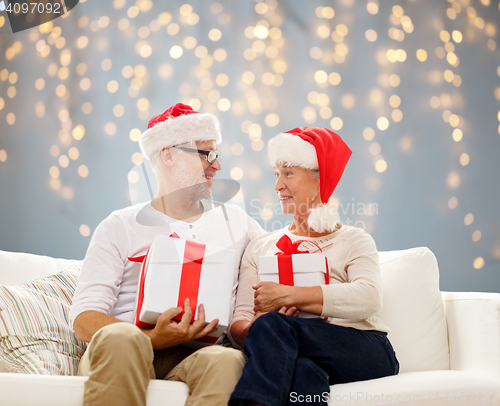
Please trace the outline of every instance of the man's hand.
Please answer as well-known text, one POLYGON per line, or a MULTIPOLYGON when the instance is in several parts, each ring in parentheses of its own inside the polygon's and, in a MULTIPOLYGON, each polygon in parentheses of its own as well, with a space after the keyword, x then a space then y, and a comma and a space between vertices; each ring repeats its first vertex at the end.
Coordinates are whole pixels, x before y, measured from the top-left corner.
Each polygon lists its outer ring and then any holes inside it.
POLYGON ((182 312, 182 308, 178 307, 168 309, 159 316, 156 326, 152 329, 148 329, 142 330, 150 337, 154 349, 162 349, 175 346, 195 340, 215 331, 219 321, 217 318, 206 325, 205 314, 203 303, 198 307, 198 319, 191 324, 192 314, 190 306, 189 299, 186 299, 184 303, 184 313, 179 323, 173 319, 182 312))

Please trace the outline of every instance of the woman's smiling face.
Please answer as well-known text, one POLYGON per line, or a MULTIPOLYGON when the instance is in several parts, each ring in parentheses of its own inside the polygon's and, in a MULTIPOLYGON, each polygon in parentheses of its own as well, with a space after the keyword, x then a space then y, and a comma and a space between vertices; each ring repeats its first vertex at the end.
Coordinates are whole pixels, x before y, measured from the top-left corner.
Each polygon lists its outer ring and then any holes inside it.
POLYGON ((279 196, 282 209, 285 214, 290 214, 302 216, 306 215, 309 209, 321 203, 320 190, 320 180, 318 171, 311 170, 296 166, 287 166, 284 164, 279 164, 273 169, 276 177, 275 189, 279 196))

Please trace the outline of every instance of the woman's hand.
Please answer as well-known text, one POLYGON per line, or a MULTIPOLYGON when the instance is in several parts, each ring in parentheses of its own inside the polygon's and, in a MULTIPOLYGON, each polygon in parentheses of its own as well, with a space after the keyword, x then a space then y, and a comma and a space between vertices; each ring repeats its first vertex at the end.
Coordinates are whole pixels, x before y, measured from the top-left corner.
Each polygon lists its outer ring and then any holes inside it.
POLYGON ((243 320, 238 320, 232 323, 230 330, 231 335, 233 339, 238 345, 242 346, 245 339, 251 326, 255 321, 259 317, 264 313, 260 312, 256 313, 251 321, 243 320))
POLYGON ((288 308, 294 305, 291 298, 292 292, 295 287, 279 284, 272 282, 261 282, 251 287, 255 290, 254 297, 254 313, 279 311, 282 307, 288 308))
MULTIPOLYGON (((261 316, 267 312, 259 312, 257 313, 256 313, 253 319, 244 326, 242 330, 242 334, 244 338, 246 337, 250 328, 257 319, 261 316)), ((283 307, 279 310, 279 313, 295 317, 298 317, 299 313, 299 311, 294 307, 289 308, 283 307)))
POLYGON ((300 312, 298 311, 296 307, 286 308, 287 307, 282 307, 279 311, 279 313, 290 316, 294 317, 298 317, 300 312))
POLYGON ((246 323, 241 331, 241 336, 244 338, 242 339, 246 338, 247 335, 250 328, 257 319, 264 314, 266 314, 263 312, 258 312, 260 313, 256 313, 254 317, 250 322, 246 323))
POLYGON ((290 286, 279 284, 272 282, 261 282, 253 286, 254 292, 254 309, 255 313, 262 312, 267 312, 278 311, 283 307, 287 309, 294 307, 298 310, 312 313, 317 315, 321 315, 323 308, 323 294, 320 286, 308 287, 304 287, 290 286))
MULTIPOLYGON (((251 321, 241 320, 236 321, 232 324, 231 329, 231 335, 236 343, 242 346, 245 338, 248 334, 250 328, 256 320, 267 312, 258 312, 251 321)), ((279 313, 295 317, 298 317, 299 311, 294 307, 289 308, 283 307, 279 311, 279 313)))

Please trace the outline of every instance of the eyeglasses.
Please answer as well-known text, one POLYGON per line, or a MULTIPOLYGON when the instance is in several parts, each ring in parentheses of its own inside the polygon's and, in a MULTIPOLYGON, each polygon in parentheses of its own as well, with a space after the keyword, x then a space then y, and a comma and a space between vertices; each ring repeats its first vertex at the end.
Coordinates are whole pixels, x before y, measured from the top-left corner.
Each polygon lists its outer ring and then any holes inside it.
POLYGON ((215 151, 211 150, 204 150, 194 149, 180 146, 176 146, 174 147, 189 152, 194 152, 202 154, 206 156, 206 159, 208 163, 212 164, 214 163, 217 158, 220 164, 221 159, 219 156, 215 151))

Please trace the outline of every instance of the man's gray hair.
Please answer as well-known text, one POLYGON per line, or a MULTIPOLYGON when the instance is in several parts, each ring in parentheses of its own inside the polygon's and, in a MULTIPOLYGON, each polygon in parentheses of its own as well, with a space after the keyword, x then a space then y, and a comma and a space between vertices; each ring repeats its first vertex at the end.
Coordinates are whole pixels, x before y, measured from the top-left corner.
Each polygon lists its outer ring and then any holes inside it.
POLYGON ((159 166, 159 165, 161 158, 161 151, 153 155, 149 158, 149 162, 150 166, 153 170, 154 173, 156 173, 156 171, 159 166))

